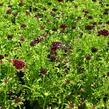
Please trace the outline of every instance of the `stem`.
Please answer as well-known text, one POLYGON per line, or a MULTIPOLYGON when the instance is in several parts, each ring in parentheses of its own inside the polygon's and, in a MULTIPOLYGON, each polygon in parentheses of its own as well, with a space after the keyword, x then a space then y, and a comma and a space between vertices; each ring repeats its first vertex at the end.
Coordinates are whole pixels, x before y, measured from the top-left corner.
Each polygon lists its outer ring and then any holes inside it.
POLYGON ((46 96, 44 99, 43 109, 45 109, 46 101, 46 96))

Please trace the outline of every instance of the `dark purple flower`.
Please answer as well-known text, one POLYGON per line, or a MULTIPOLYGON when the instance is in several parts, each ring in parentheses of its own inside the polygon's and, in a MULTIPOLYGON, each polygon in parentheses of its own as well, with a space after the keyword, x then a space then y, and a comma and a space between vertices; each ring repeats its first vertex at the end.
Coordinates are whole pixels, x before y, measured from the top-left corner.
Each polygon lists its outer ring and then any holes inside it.
POLYGON ((99 30, 98 33, 98 35, 108 36, 109 35, 109 31, 105 29, 101 30, 99 30))
POLYGON ((85 29, 88 30, 92 30, 93 28, 93 26, 92 25, 89 25, 85 26, 85 29))
POLYGON ((9 61, 13 63, 13 67, 14 65, 16 69, 22 69, 26 66, 24 61, 16 59, 12 59, 9 61))
POLYGON ((91 48, 92 53, 94 53, 98 51, 98 49, 94 47, 91 48))
POLYGON ((57 47, 56 49, 56 47, 52 47, 50 50, 50 54, 56 54, 57 47))
POLYGON ((66 24, 61 24, 60 27, 61 28, 64 30, 68 27, 67 26, 66 24))
POLYGON ((60 42, 53 42, 52 45, 52 47, 56 48, 56 49, 61 47, 62 43, 60 42))

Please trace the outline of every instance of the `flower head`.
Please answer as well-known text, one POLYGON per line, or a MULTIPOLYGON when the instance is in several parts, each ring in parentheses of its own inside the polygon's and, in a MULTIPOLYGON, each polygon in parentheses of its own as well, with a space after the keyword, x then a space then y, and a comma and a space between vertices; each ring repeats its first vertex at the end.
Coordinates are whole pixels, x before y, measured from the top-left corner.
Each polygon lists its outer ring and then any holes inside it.
POLYGON ((61 23, 60 28, 64 29, 63 30, 67 28, 67 25, 66 24, 62 24, 61 23))
POLYGON ((25 66, 25 62, 21 60, 16 59, 12 59, 9 61, 13 63, 13 67, 14 65, 16 69, 23 69, 25 66))
POLYGON ((41 68, 40 70, 40 74, 43 76, 47 75, 48 74, 48 70, 45 68, 41 68))
POLYGON ((105 29, 101 30, 99 30, 98 33, 98 35, 108 36, 109 35, 109 31, 105 29))
POLYGON ((60 42, 53 42, 52 45, 52 47, 56 48, 56 49, 61 47, 62 43, 60 42))

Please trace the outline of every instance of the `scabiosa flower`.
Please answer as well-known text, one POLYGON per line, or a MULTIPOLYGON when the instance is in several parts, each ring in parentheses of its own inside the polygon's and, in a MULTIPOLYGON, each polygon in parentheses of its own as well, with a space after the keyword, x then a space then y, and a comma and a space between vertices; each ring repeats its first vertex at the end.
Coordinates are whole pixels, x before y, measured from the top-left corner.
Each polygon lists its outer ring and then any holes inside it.
POLYGON ((15 68, 19 70, 24 68, 26 66, 24 61, 16 59, 11 59, 10 62, 12 62, 13 66, 15 66, 15 68))
POLYGON ((105 29, 101 30, 99 30, 98 33, 98 35, 108 36, 109 35, 109 31, 105 29))
POLYGON ((53 42, 52 45, 52 47, 56 48, 56 49, 61 47, 62 43, 57 41, 58 42, 53 42))
POLYGON ((48 74, 48 70, 45 68, 41 68, 40 71, 40 75, 44 76, 48 74))
POLYGON ((46 38, 48 34, 46 33, 42 34, 44 35, 38 36, 38 37, 33 39, 30 43, 30 46, 34 46, 45 39, 46 38))
POLYGON ((60 27, 61 28, 64 30, 68 27, 67 26, 66 24, 61 24, 60 27))
POLYGON ((94 53, 98 51, 98 49, 94 47, 91 48, 92 53, 94 53))
POLYGON ((85 29, 88 30, 92 30, 93 28, 93 26, 92 25, 89 25, 85 26, 85 29))

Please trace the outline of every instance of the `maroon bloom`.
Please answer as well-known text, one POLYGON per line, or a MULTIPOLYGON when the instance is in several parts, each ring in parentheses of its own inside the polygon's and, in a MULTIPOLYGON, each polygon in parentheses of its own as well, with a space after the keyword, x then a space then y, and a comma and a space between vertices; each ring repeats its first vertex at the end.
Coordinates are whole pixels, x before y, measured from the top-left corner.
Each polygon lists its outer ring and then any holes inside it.
POLYGON ((108 36, 109 35, 109 31, 105 29, 101 30, 99 30, 98 33, 98 35, 108 36))
POLYGON ((16 59, 13 59, 9 61, 13 63, 13 67, 14 65, 16 69, 23 69, 25 66, 25 62, 21 60, 16 59))
POLYGON ((53 42, 52 45, 52 47, 56 48, 56 49, 61 47, 62 43, 60 42, 53 42))
POLYGON ((64 30, 68 27, 67 26, 66 24, 61 24, 60 27, 61 28, 64 30))

